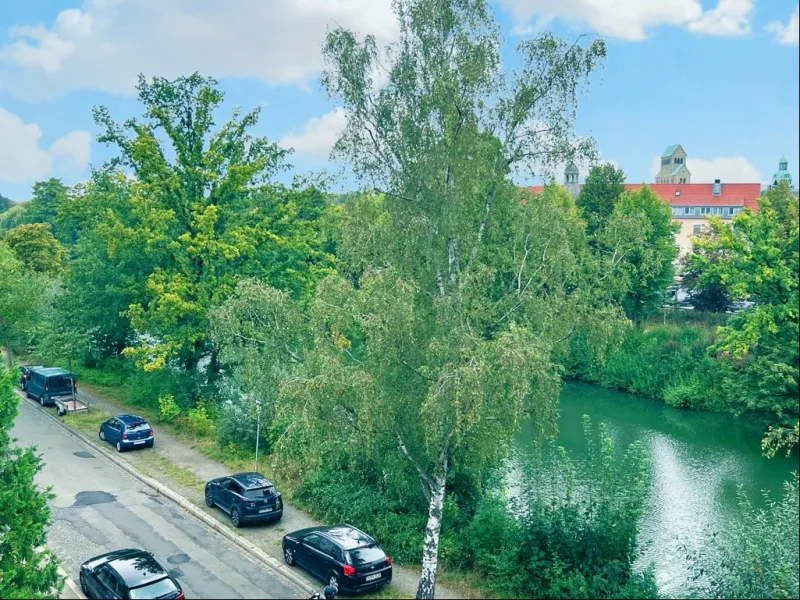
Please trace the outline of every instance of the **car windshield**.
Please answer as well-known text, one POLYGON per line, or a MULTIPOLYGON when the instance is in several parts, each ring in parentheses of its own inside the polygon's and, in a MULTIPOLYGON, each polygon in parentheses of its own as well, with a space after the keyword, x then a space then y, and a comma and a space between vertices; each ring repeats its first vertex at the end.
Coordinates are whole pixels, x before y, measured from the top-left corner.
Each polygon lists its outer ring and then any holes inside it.
POLYGON ((357 567, 361 565, 368 564, 385 559, 385 554, 380 547, 374 545, 372 546, 362 547, 353 549, 348 552, 349 556, 349 563, 354 566, 357 567))
POLYGON ((165 578, 155 582, 139 587, 130 590, 130 596, 131 600, 150 599, 158 598, 173 593, 178 589, 170 578, 165 578))
POLYGON ((138 421, 133 422, 127 425, 127 431, 132 433, 150 429, 148 422, 138 421))
POLYGON ((251 498, 255 499, 260 498, 271 496, 274 491, 274 487, 262 487, 264 488, 249 489, 244 491, 244 498, 251 498))

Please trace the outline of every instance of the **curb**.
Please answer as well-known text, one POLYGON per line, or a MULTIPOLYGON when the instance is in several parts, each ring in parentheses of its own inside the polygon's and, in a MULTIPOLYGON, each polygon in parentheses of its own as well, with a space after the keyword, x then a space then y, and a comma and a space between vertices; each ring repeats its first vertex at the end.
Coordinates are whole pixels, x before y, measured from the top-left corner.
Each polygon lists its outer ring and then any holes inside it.
MULTIPOLYGON (((166 486, 149 477, 142 474, 126 461, 117 457, 92 441, 82 434, 72 429, 47 410, 36 405, 31 405, 34 409, 43 414, 61 427, 68 433, 153 489, 159 494, 168 498, 195 517, 246 551, 252 556, 285 578, 299 586, 310 594, 319 590, 310 586, 307 581, 294 573, 285 565, 262 550, 251 542, 232 532, 228 528, 196 506, 190 501, 166 486)), ((18 391, 14 390, 21 399, 26 400, 18 391)))
POLYGON ((66 585, 69 589, 78 599, 83 600, 86 598, 83 594, 79 588, 71 578, 64 570, 59 564, 58 568, 58 572, 64 579, 66 585))

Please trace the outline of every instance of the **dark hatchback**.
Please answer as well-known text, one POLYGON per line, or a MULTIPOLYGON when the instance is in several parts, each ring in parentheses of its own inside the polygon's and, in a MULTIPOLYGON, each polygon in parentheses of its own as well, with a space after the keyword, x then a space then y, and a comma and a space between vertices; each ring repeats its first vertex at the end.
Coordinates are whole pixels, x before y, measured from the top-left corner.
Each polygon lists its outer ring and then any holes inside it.
POLYGON ((302 529, 285 535, 282 543, 284 558, 288 565, 299 565, 345 594, 372 590, 391 583, 392 575, 391 558, 383 551, 378 542, 365 533, 349 525, 338 525, 302 529))
POLYGON ((184 600, 184 594, 178 582, 172 578, 160 562, 149 552, 138 549, 121 549, 89 559, 80 566, 80 587, 86 598, 107 599, 127 599, 131 600, 150 599, 161 599, 184 600))
POLYGON ((217 478, 208 482, 205 488, 205 499, 207 506, 212 507, 216 506, 229 513, 233 525, 240 528, 244 523, 264 521, 277 521, 283 516, 283 504, 281 495, 270 480, 257 472, 246 472, 228 476, 217 478))
POLYGON ((153 448, 154 444, 154 431, 144 418, 136 415, 125 414, 113 417, 101 424, 98 435, 101 440, 108 442, 115 446, 118 452, 129 449, 141 447, 153 448))
POLYGON ((41 365, 22 365, 19 367, 20 371, 20 379, 19 386, 22 391, 26 391, 27 383, 31 377, 31 371, 34 369, 39 369, 44 367, 41 365))

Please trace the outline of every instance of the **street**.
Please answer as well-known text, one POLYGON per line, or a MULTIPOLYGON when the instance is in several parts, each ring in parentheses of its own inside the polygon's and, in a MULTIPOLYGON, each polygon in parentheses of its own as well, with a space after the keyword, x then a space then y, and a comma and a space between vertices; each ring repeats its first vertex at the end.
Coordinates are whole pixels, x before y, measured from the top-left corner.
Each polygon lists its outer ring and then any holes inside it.
POLYGON ((95 455, 90 449, 47 418, 27 400, 21 399, 17 418, 12 433, 19 445, 35 444, 46 462, 36 481, 43 486, 51 486, 56 496, 52 503, 53 523, 48 535, 48 545, 59 558, 65 571, 78 584, 80 564, 92 556, 120 548, 137 547, 153 552, 180 582, 187 598, 286 598, 307 596, 298 586, 286 580, 166 499, 158 496, 143 484, 103 457, 95 455))

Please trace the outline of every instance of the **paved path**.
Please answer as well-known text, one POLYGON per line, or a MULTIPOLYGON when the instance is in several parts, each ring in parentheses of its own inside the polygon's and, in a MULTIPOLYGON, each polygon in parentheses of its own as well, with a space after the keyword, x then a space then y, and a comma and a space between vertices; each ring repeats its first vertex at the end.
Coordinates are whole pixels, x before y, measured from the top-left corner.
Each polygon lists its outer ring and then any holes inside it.
MULTIPOLYGON (((156 443, 152 451, 123 452, 119 456, 150 476, 171 488, 223 523, 229 524, 229 516, 218 509, 209 509, 205 506, 202 487, 186 485, 185 478, 180 482, 163 470, 159 471, 159 466, 154 459, 177 466, 194 475, 200 483, 231 473, 227 467, 185 444, 162 430, 155 423, 156 443)), ((284 516, 279 523, 247 527, 235 531, 275 558, 282 560, 281 539, 285 533, 298 529, 322 524, 304 512, 284 503, 284 516)), ((407 597, 414 597, 419 579, 419 571, 394 564, 391 589, 407 597)), ((125 407, 98 396, 87 389, 84 384, 80 394, 89 400, 92 405, 108 413, 119 414, 126 412, 135 412, 135 408, 125 407)), ((436 598, 446 599, 463 598, 463 594, 437 583, 436 598)), ((323 584, 306 576, 310 586, 318 587, 323 584)), ((296 569, 296 575, 306 575, 301 569, 296 569)))
MULTIPOLYGON (((59 558, 64 569, 73 581, 78 582, 80 564, 92 556, 123 547, 139 547, 152 551, 161 562, 170 568, 190 598, 302 598, 308 596, 297 585, 287 580, 166 499, 157 497, 155 493, 104 457, 92 454, 91 449, 52 422, 27 400, 20 400, 18 415, 12 433, 21 445, 35 444, 45 460, 45 466, 37 476, 37 483, 52 487, 56 496, 52 504, 53 523, 48 534, 48 545, 59 558)), ((65 587, 64 597, 76 597, 65 587)))

